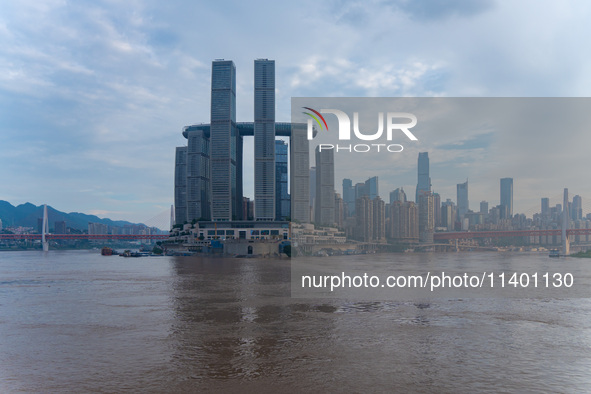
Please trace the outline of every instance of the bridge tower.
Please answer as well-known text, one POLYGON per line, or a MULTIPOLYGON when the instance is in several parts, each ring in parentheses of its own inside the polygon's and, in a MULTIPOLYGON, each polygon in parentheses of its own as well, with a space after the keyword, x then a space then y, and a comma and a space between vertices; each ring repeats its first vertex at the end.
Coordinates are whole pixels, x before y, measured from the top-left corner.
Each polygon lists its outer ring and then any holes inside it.
POLYGON ((568 205, 569 201, 568 196, 568 190, 566 187, 564 190, 563 208, 562 227, 562 246, 563 254, 567 257, 570 253, 570 247, 569 240, 567 234, 567 230, 569 227, 569 212, 568 205))
POLYGON ((170 230, 172 231, 173 228, 176 223, 175 222, 175 212, 174 205, 171 205, 170 218, 170 230))
POLYGON ((42 243, 43 251, 46 252, 49 250, 49 244, 47 238, 46 240, 46 236, 48 233, 48 223, 47 206, 45 203, 44 206, 43 218, 42 229, 42 243))

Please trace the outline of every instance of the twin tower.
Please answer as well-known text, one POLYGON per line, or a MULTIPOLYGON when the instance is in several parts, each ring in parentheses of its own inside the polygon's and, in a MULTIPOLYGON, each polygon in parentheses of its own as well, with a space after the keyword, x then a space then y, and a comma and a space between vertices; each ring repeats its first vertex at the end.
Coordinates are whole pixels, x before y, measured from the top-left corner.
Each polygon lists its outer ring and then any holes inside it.
POLYGON ((257 59, 254 63, 254 122, 236 122, 236 68, 234 62, 229 60, 214 60, 212 64, 210 123, 184 127, 183 135, 188 141, 187 147, 176 147, 175 172, 175 222, 179 224, 196 220, 219 221, 239 221, 248 219, 248 205, 243 197, 243 136, 254 136, 254 221, 272 221, 301 216, 299 207, 309 203, 309 185, 308 173, 309 161, 309 148, 306 136, 306 125, 275 122, 275 60, 257 59), (276 136, 290 137, 291 169, 291 189, 300 191, 290 198, 287 194, 287 148, 282 140, 275 141, 276 136), (294 169, 294 160, 299 161, 294 169))

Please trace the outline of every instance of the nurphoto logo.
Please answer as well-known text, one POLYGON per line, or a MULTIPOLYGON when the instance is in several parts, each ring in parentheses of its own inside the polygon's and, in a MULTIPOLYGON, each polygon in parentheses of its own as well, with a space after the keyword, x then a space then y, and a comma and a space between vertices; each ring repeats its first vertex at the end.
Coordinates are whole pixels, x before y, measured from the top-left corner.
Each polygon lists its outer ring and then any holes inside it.
MULTIPOLYGON (((414 114, 399 112, 387 112, 384 120, 384 112, 378 112, 378 129, 375 133, 366 134, 361 131, 359 125, 359 112, 353 112, 353 133, 356 138, 363 141, 376 141, 382 138, 385 128, 387 141, 392 141, 395 131, 401 131, 410 141, 416 141, 419 139, 409 130, 417 124, 417 118, 414 114), (400 119, 406 119, 411 122, 400 123, 400 119)), ((307 122, 307 136, 308 140, 312 140, 315 136, 314 131, 314 121, 319 127, 320 131, 324 130, 328 131, 328 125, 322 114, 331 114, 337 116, 338 126, 338 141, 345 141, 351 140, 351 124, 350 117, 343 111, 335 109, 322 109, 318 111, 309 107, 301 107, 307 110, 304 114, 310 117, 307 122)), ((319 151, 333 149, 337 152, 341 151, 365 153, 371 151, 375 151, 379 152, 383 150, 394 153, 398 153, 403 151, 403 146, 399 144, 374 143, 370 144, 351 144, 347 145, 331 144, 319 144, 319 151)))

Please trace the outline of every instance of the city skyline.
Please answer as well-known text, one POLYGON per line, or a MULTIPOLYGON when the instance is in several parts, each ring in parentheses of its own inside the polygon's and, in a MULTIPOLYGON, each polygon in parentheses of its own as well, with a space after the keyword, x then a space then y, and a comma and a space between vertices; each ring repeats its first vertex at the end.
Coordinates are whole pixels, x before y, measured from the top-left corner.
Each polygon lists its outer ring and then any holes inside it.
MULTIPOLYGON (((209 119, 211 61, 220 58, 233 59, 240 72, 236 79, 237 120, 253 121, 254 58, 265 57, 276 59, 276 120, 289 121, 290 97, 301 96, 589 96, 591 82, 586 75, 587 52, 572 50, 583 45, 581 30, 569 28, 576 24, 586 31, 591 4, 572 5, 528 3, 468 2, 421 8, 404 1, 387 3, 318 3, 280 4, 259 1, 254 4, 205 4, 179 1, 171 4, 26 2, 6 3, 0 21, 0 65, 4 71, 0 86, 2 106, 0 148, 1 199, 16 205, 24 203, 48 204, 67 211, 77 211, 140 223, 169 208, 173 200, 174 148, 184 143, 181 127, 209 119), (492 37, 488 33, 502 21, 521 27, 492 37), (242 28, 245 18, 268 27, 265 32, 242 28), (392 57, 390 38, 404 33, 405 40, 396 44, 396 56, 392 57), (215 36, 202 33, 224 23, 228 30, 215 36), (531 42, 531 29, 546 32, 531 42), (200 15, 200 27, 193 29, 194 15, 200 15), (564 50, 568 51, 570 62, 564 62, 564 50), (521 24, 521 16, 528 15, 526 24, 521 24), (534 5, 541 13, 528 12, 534 5), (470 36, 458 33, 469 28, 470 36)), ((584 164, 573 159, 584 157, 588 135, 565 128, 569 156, 560 168, 543 169, 547 182, 534 182, 531 173, 532 151, 552 152, 555 145, 536 140, 535 131, 521 130, 503 145, 504 164, 521 172, 495 174, 478 159, 492 137, 486 133, 472 134, 446 129, 456 148, 420 146, 431 155, 433 189, 445 196, 454 195, 444 188, 470 178, 471 200, 480 201, 493 192, 493 187, 477 182, 474 173, 492 179, 505 175, 515 178, 514 212, 535 205, 516 193, 528 190, 531 195, 556 195, 564 186, 585 198, 591 191, 575 182, 586 174, 576 173, 584 164), (444 171, 452 165, 460 171, 454 181, 444 180, 439 171, 444 171), (530 143, 531 151, 521 148, 530 143)), ((254 141, 245 144, 245 195, 253 198, 254 141)), ((401 165, 398 183, 412 196, 416 180, 406 174, 401 165)), ((564 153, 547 157, 549 163, 559 163, 564 153)), ((383 186, 394 181, 379 179, 383 186)))

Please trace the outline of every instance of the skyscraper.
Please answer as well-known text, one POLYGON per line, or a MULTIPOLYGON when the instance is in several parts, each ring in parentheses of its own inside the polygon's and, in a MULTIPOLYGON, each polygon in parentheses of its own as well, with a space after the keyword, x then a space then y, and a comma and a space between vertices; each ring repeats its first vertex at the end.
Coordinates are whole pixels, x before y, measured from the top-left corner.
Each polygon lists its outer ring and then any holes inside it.
POLYGON ((355 238, 360 241, 365 242, 371 242, 373 238, 373 232, 374 228, 373 221, 374 218, 373 213, 373 205, 367 194, 361 197, 356 199, 356 213, 355 218, 356 222, 355 233, 355 238))
POLYGON ((372 206, 372 225, 373 227, 372 232, 373 240, 377 242, 384 242, 386 237, 385 228, 385 204, 383 200, 377 195, 371 202, 372 206))
MULTIPOLYGON (((189 223, 194 220, 211 220, 210 187, 210 143, 203 130, 194 130, 188 129, 187 132, 188 145, 187 149, 186 188, 186 219, 189 223)), ((179 208, 177 205, 177 213, 179 208)))
POLYGON ((449 232, 454 229, 455 220, 456 216, 456 207, 452 200, 448 199, 442 203, 441 213, 442 219, 441 217, 441 222, 442 226, 447 228, 449 232))
POLYGON ((316 199, 317 192, 316 189, 316 176, 317 172, 315 166, 309 168, 309 217, 308 221, 315 221, 316 219, 315 213, 316 199))
POLYGON ((513 178, 500 178, 500 203, 501 207, 500 218, 503 219, 511 218, 513 215, 513 178))
POLYGON ((487 201, 481 201, 480 204, 480 213, 484 215, 487 215, 488 213, 488 205, 489 205, 487 201))
POLYGON ((433 207, 434 225, 437 227, 441 226, 441 197, 439 193, 432 193, 433 197, 433 207))
POLYGON ((543 198, 541 198, 541 213, 542 217, 546 218, 550 217, 550 211, 549 202, 549 198, 545 197, 543 198))
POLYGON ((328 149, 320 150, 318 145, 315 152, 316 168, 316 190, 315 221, 317 225, 329 225, 331 226, 335 224, 334 167, 334 149, 328 149))
POLYGON ((375 198, 379 196, 379 189, 378 178, 379 177, 375 176, 366 180, 365 183, 366 192, 367 192, 370 199, 370 200, 374 200, 375 198))
POLYGON ((254 128, 255 184, 255 219, 259 221, 273 221, 276 216, 275 203, 276 205, 275 169, 275 60, 259 59, 254 61, 254 128))
POLYGON ((581 220, 582 218, 582 199, 580 195, 575 195, 571 204, 571 219, 574 220, 581 220))
POLYGON ((286 220, 290 215, 290 200, 288 192, 288 171, 287 158, 288 146, 286 142, 282 140, 275 140, 275 153, 276 157, 275 166, 275 200, 276 220, 286 220))
POLYGON ((418 158, 418 179, 415 198, 415 202, 419 203, 418 202, 419 196, 419 192, 424 191, 431 191, 431 180, 429 174, 429 161, 428 152, 420 152, 418 158))
POLYGON ((433 243, 434 223, 434 201, 432 193, 428 191, 420 191, 418 198, 418 217, 419 221, 418 225, 419 229, 419 241, 426 243, 433 243))
POLYGON ((175 164, 175 187, 174 191, 175 207, 175 223, 181 225, 188 221, 187 217, 187 151, 188 147, 176 147, 175 164))
POLYGON ((291 124, 290 154, 290 186, 291 208, 291 216, 292 220, 304 223, 309 223, 311 218, 310 215, 310 184, 309 141, 307 138, 307 129, 305 125, 291 124))
POLYGON ((389 234, 388 238, 401 242, 415 242, 419 240, 418 219, 418 210, 416 204, 412 202, 408 202, 394 201, 390 208, 390 216, 389 234))
POLYGON ((210 133, 211 145, 210 159, 211 163, 211 213, 213 221, 229 221, 238 218, 241 213, 242 195, 238 196, 241 191, 241 164, 237 167, 238 158, 237 151, 238 139, 242 138, 237 134, 236 121, 236 69, 233 61, 215 60, 212 64, 211 109, 210 133))
POLYGON ((355 190, 352 184, 352 180, 346 178, 342 180, 343 194, 343 199, 345 207, 345 218, 355 215, 355 190))
POLYGON ((461 184, 457 184, 457 211, 458 221, 461 223, 465 215, 469 209, 468 190, 468 179, 466 182, 461 184))

